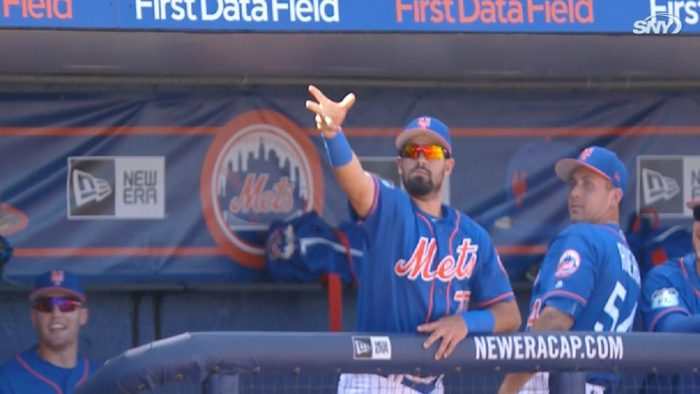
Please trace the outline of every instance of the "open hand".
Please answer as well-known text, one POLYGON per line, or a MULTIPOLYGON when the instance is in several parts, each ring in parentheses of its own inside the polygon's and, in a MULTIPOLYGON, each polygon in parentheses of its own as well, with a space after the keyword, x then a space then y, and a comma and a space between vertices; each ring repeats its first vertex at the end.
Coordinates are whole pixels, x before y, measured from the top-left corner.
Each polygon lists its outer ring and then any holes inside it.
POLYGON ((460 315, 450 315, 433 322, 420 325, 417 328, 418 332, 426 333, 430 333, 430 335, 423 345, 425 349, 429 348, 437 341, 441 339, 438 349, 435 354, 435 360, 449 357, 460 342, 467 336, 468 330, 466 324, 460 315))
POLYGON ((347 94, 340 102, 331 101, 323 92, 314 85, 309 85, 308 90, 315 100, 306 100, 306 108, 310 111, 316 114, 315 120, 317 129, 319 129, 326 138, 331 138, 342 128, 342 124, 349 110, 355 104, 355 95, 352 93, 347 94))

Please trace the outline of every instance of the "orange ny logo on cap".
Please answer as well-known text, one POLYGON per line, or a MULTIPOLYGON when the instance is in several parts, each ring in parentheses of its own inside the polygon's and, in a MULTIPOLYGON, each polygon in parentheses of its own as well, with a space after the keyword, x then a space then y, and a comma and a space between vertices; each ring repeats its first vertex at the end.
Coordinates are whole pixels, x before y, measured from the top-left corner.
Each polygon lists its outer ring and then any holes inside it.
POLYGON ((421 128, 428 129, 430 126, 431 118, 429 117, 420 117, 418 120, 418 126, 421 128))
POLYGON ((593 152, 593 148, 591 147, 589 147, 585 149, 580 153, 579 159, 585 161, 591 156, 593 152))
POLYGON ((62 271, 52 271, 51 274, 51 281, 54 285, 55 286, 60 286, 64 280, 64 272, 62 271))

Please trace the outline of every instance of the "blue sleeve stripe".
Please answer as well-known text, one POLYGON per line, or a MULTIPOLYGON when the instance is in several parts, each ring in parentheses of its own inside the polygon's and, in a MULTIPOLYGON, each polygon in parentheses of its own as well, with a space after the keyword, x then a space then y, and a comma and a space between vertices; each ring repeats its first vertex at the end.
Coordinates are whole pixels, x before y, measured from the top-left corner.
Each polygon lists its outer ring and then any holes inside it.
POLYGON ((503 294, 488 300, 477 304, 477 308, 482 308, 490 306, 498 302, 507 301, 509 301, 515 298, 513 291, 506 293, 503 294))
POLYGON ((552 290, 544 295, 542 298, 543 303, 546 299, 554 297, 562 297, 572 299, 580 304, 584 306, 587 304, 587 300, 579 295, 575 293, 563 290, 552 290))
POLYGON ((675 312, 676 313, 681 313, 685 315, 690 316, 691 315, 687 309, 679 307, 672 307, 668 308, 657 314, 650 324, 649 331, 654 331, 661 318, 675 312))

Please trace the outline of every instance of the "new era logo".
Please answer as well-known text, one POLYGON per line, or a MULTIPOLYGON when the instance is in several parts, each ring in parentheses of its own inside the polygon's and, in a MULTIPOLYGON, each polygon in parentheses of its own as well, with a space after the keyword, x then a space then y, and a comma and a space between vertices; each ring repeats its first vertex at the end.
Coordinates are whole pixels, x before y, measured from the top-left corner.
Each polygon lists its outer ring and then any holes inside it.
POLYGON ((353 359, 371 359, 372 351, 370 338, 364 337, 362 338, 353 338, 353 346, 354 350, 353 359))
POLYGON ((660 218, 680 218, 692 216, 692 211, 686 208, 685 201, 696 198, 693 196, 700 196, 700 156, 660 155, 639 155, 637 159, 637 210, 652 208, 657 212, 660 218))
POLYGON ((164 217, 165 207, 165 157, 153 156, 84 156, 84 157, 68 157, 67 187, 68 219, 114 219, 118 218, 139 219, 158 219, 164 217))
POLYGON ((680 193, 680 187, 677 180, 673 178, 665 176, 661 173, 647 168, 642 168, 642 187, 644 203, 646 205, 651 205, 660 201, 668 201, 670 200, 680 193))
POLYGON ((353 345, 353 359, 360 360, 391 360, 392 356, 391 351, 391 342, 389 337, 385 336, 372 336, 370 337, 352 337, 353 345))
POLYGON ((72 184, 75 203, 77 207, 81 207, 90 202, 100 202, 112 194, 112 187, 108 181, 94 176, 90 173, 75 169, 72 174, 72 184))

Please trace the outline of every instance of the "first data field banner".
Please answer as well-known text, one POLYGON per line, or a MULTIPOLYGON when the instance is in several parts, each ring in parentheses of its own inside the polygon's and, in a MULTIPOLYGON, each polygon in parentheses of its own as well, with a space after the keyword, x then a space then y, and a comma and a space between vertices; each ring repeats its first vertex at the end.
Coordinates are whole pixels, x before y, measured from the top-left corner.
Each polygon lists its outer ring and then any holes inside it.
POLYGON ((303 31, 326 32, 485 32, 659 34, 697 34, 700 30, 700 0, 669 1, 665 0, 68 0, 0 0, 0 27, 139 30, 250 31, 289 32, 303 31))

